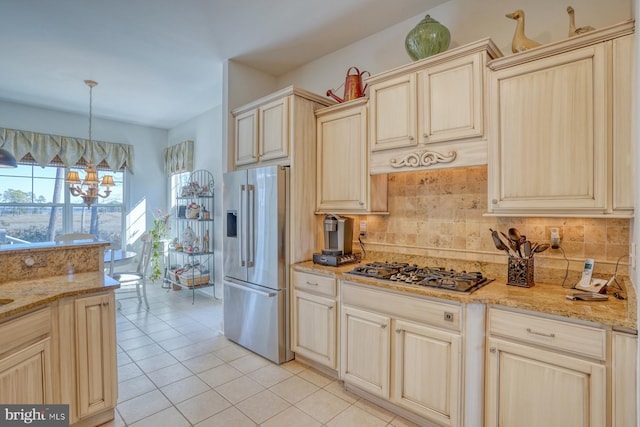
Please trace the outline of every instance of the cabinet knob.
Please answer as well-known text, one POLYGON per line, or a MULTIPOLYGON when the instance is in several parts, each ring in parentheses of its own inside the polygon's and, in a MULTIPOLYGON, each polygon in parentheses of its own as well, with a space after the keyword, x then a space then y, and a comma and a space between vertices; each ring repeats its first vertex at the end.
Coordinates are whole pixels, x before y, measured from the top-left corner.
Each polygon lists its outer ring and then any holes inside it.
POLYGON ((492 199, 492 204, 498 204, 498 200, 496 199, 492 199))
POLYGON ((408 140, 409 138, 409 141, 413 141, 414 139, 414 137, 413 136, 409 136, 408 140))
POLYGON ((400 329, 396 329, 395 331, 396 333, 400 333, 403 331, 400 329))
POLYGON ((366 204, 364 203, 365 202, 359 201, 359 205, 362 206, 364 206, 366 204))
POLYGON ((496 353, 497 351, 498 350, 494 347, 491 347, 489 351, 492 353, 496 353))
POLYGON ((384 329, 388 326, 386 324, 382 324, 380 325, 381 329, 384 329))
POLYGON ((426 133, 424 133, 423 136, 424 140, 428 140, 429 139, 429 135, 426 133))

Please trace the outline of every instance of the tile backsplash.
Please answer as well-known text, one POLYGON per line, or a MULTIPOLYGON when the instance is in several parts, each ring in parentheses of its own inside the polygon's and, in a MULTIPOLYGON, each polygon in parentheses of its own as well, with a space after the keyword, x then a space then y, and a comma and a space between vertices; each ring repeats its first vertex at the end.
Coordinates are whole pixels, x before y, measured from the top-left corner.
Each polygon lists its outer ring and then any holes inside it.
MULTIPOLYGON (((388 203, 389 215, 369 215, 356 218, 354 234, 358 232, 360 220, 367 220, 366 249, 379 251, 491 262, 506 263, 506 256, 495 248, 489 228, 506 232, 511 227, 515 227, 531 241, 549 242, 549 228, 556 227, 560 229, 561 245, 571 263, 570 270, 581 270, 584 258, 594 258, 598 266, 612 271, 617 260, 628 253, 632 219, 569 218, 488 217, 482 216, 487 210, 487 166, 389 174, 388 203)), ((564 269, 566 265, 561 250, 549 250, 536 256, 537 265, 564 269)), ((628 258, 622 258, 620 263, 625 267, 628 263, 628 258)))

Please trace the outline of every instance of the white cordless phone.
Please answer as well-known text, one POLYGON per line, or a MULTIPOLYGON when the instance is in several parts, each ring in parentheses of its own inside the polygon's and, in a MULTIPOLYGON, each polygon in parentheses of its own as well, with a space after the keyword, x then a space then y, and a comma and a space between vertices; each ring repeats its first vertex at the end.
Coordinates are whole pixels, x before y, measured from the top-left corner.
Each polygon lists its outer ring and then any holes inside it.
POLYGON ((589 258, 585 260, 585 261, 581 279, 575 286, 575 288, 580 290, 587 291, 595 293, 599 293, 606 284, 607 282, 606 280, 598 279, 593 279, 592 276, 594 268, 595 260, 589 258))

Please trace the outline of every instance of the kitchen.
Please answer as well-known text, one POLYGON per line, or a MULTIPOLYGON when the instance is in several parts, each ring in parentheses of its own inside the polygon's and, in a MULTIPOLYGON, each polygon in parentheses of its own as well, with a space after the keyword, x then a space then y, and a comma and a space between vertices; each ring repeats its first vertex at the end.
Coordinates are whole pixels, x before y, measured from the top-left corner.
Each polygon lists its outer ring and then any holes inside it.
MULTIPOLYGON (((572 280, 579 277, 581 259, 591 256, 597 259, 596 273, 601 267, 608 273, 613 271, 615 260, 627 251, 633 220, 561 218, 488 218, 481 215, 487 210, 486 181, 486 167, 478 166, 465 171, 455 169, 442 171, 394 174, 389 179, 388 200, 390 216, 369 215, 356 219, 357 229, 361 220, 367 220, 367 235, 365 239, 368 250, 407 252, 411 250, 427 251, 433 248, 455 254, 453 258, 467 259, 472 252, 474 259, 504 262, 504 255, 494 249, 489 227, 506 231, 511 225, 537 240, 547 240, 547 228, 562 226, 562 245, 572 260, 572 280), (413 193, 421 194, 427 186, 431 190, 438 185, 442 189, 440 194, 414 198, 413 193), (456 222, 452 210, 459 219, 464 215, 465 221, 456 222), (421 208, 426 205, 428 209, 427 215, 421 208), (457 198, 458 191, 465 195, 457 198)), ((409 62, 403 50, 390 45, 392 40, 400 40, 417 19, 413 19, 378 36, 308 65, 294 73, 275 79, 265 76, 258 79, 255 71, 233 61, 229 62, 229 111, 292 83, 317 93, 322 93, 343 79, 345 69, 366 52, 371 52, 371 59, 363 58, 356 64, 375 73, 409 62), (251 93, 241 90, 247 81, 240 81, 239 76, 246 76, 255 88, 251 93)), ((498 44, 503 53, 507 54, 514 24, 504 18, 504 4, 477 4, 452 2, 427 11, 449 25, 458 46, 490 35, 498 44), (496 16, 479 26, 476 16, 496 16), (453 18, 447 16, 460 17, 459 23, 453 18)), ((217 132, 221 127, 226 135, 223 140, 231 139, 230 126, 221 117, 222 109, 171 130, 168 137, 170 144, 195 135, 197 140, 221 140, 217 132), (211 121, 219 126, 212 129, 211 121)), ((528 33, 531 37, 542 33, 534 27, 544 21, 547 32, 540 40, 548 43, 565 37, 566 19, 563 8, 554 13, 555 5, 550 3, 527 7, 528 33)), ((630 18, 629 4, 608 8, 592 3, 574 4, 581 20, 599 28, 630 18), (610 18, 609 13, 618 15, 610 18)), ((2 126, 24 128, 27 121, 12 107, 4 116, 2 126)), ((540 263, 562 270, 565 262, 559 252, 549 251, 539 258, 540 263)), ((219 167, 213 168, 217 182, 222 182, 223 162, 202 147, 195 149, 204 151, 202 160, 209 158, 219 167)), ((34 111, 33 121, 47 117, 43 112, 34 111)), ((225 158, 230 156, 225 145, 220 143, 225 158)), ((222 221, 218 221, 218 236, 222 235, 222 221)), ((316 242, 321 242, 321 230, 318 226, 316 242)), ((153 174, 140 179, 152 182, 153 174)), ((150 147, 138 158, 152 152, 150 147)), ((221 210, 214 213, 218 219, 222 216, 221 210)), ((322 243, 317 243, 314 249, 319 250, 322 243)))

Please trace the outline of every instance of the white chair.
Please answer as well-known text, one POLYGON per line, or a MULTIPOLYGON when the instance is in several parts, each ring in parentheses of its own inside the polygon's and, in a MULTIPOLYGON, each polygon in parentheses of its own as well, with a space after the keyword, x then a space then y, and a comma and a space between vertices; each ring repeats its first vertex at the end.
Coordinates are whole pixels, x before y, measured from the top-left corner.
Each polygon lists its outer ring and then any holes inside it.
POLYGON ((55 237, 54 241, 63 241, 80 240, 84 240, 88 239, 95 240, 96 236, 92 234, 84 233, 68 233, 70 234, 66 234, 60 235, 55 237))
MULTIPOLYGON (((144 234, 140 239, 142 243, 142 248, 140 252, 136 271, 130 272, 115 272, 110 275, 121 284, 121 287, 135 286, 137 297, 141 304, 143 299, 148 310, 149 308, 146 291, 146 278, 152 250, 152 236, 148 234, 144 234), (142 296, 140 291, 142 288, 142 296)), ((124 293, 116 290, 116 296, 118 300, 125 299, 119 296, 124 293)), ((119 303, 117 307, 121 307, 119 303)))

